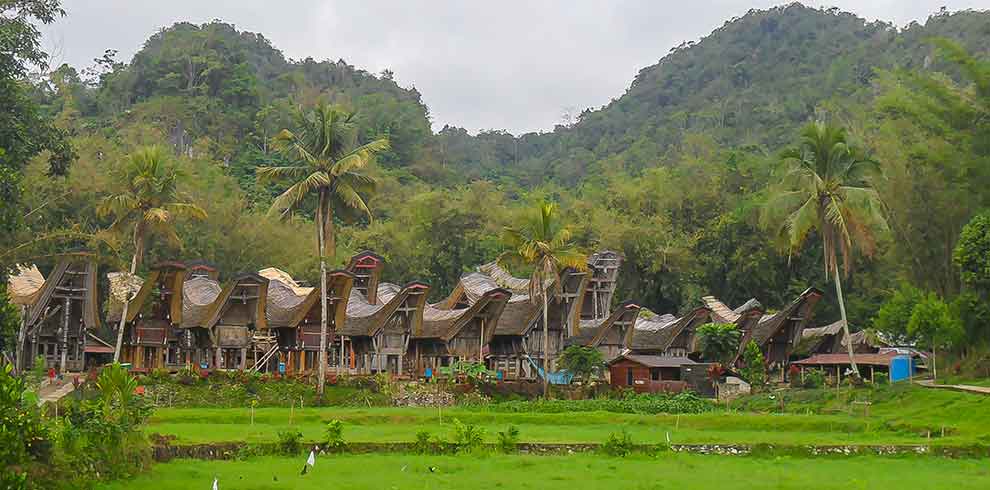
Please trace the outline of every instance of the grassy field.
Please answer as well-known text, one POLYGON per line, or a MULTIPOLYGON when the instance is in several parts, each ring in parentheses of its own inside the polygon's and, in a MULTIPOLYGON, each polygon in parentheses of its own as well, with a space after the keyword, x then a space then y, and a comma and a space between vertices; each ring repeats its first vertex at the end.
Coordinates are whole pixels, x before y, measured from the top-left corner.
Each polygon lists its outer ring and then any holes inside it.
POLYGON ((445 489, 511 489, 572 490, 610 488, 645 489, 789 489, 844 490, 909 487, 915 490, 952 488, 957 490, 990 488, 990 470, 985 461, 932 458, 890 458, 868 457, 825 459, 726 457, 667 453, 655 458, 638 456, 621 459, 592 455, 553 456, 450 456, 346 455, 319 458, 312 472, 304 476, 299 475, 305 458, 259 458, 242 461, 220 462, 182 460, 155 466, 151 472, 136 479, 103 486, 101 490, 167 490, 208 489, 216 476, 221 490, 304 489, 341 488, 358 489, 445 489))
POLYGON ((986 424, 986 414, 990 413, 990 397, 905 386, 871 390, 832 390, 800 391, 787 394, 757 395, 739 402, 730 410, 694 415, 648 415, 599 412, 554 414, 532 413, 505 413, 457 408, 444 409, 441 415, 436 408, 312 408, 291 410, 281 408, 256 409, 252 426, 250 409, 158 409, 152 417, 146 432, 175 435, 177 444, 231 441, 263 442, 276 440, 279 431, 299 430, 307 441, 322 438, 326 421, 338 419, 345 423, 345 439, 351 442, 411 442, 417 432, 425 430, 436 436, 449 438, 453 419, 483 427, 489 442, 510 424, 519 427, 524 442, 603 442, 610 433, 627 428, 637 443, 665 442, 668 432, 673 443, 865 444, 902 444, 925 443, 953 445, 990 444, 990 424, 986 424), (865 406, 850 402, 871 400, 869 417, 865 415, 865 406), (784 398, 784 413, 780 413, 780 398, 784 398))

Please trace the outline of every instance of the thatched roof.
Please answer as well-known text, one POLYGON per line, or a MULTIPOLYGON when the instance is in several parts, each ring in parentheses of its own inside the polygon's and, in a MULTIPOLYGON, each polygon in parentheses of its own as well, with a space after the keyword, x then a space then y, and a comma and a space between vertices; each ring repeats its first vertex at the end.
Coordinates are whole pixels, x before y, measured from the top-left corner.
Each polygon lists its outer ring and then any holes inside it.
POLYGON ((290 290, 293 295, 300 296, 306 296, 315 288, 311 287, 306 287, 302 286, 296 281, 286 272, 274 267, 271 267, 260 270, 257 274, 268 279, 271 281, 277 281, 290 290))
POLYGON ((222 320, 236 325, 245 324, 252 324, 259 328, 267 328, 267 322, 265 311, 267 301, 268 279, 256 273, 243 273, 232 279, 220 292, 209 311, 202 326, 209 329, 214 327, 222 320), (253 302, 253 307, 250 311, 244 312, 247 316, 240 316, 236 318, 224 319, 226 314, 237 300, 244 303, 253 302), (250 294, 256 294, 256 296, 246 296, 250 294))
POLYGON ((829 335, 836 335, 841 333, 843 329, 843 320, 838 320, 830 324, 821 327, 811 328, 805 328, 802 333, 802 339, 811 339, 820 338, 829 335))
POLYGON ((693 328, 705 322, 710 318, 711 311, 701 306, 679 318, 669 314, 650 317, 642 317, 638 319, 633 329, 628 332, 626 346, 633 351, 641 350, 646 351, 663 351, 670 347, 679 334, 689 328, 693 328))
POLYGON ((581 320, 577 335, 572 336, 565 341, 565 345, 577 345, 589 347, 595 347, 599 345, 606 336, 609 330, 618 324, 627 323, 634 326, 638 319, 642 307, 630 301, 626 301, 621 304, 612 312, 610 316, 603 320, 581 320))
POLYGON ((107 277, 109 285, 109 295, 107 303, 107 320, 114 323, 119 322, 123 307, 124 302, 129 298, 133 299, 137 293, 141 290, 144 280, 140 277, 136 275, 132 276, 127 272, 107 272, 107 277))
POLYGON ((850 333, 850 337, 842 339, 841 344, 845 348, 849 343, 849 339, 851 339, 854 350, 858 349, 879 349, 893 346, 883 338, 876 332, 871 330, 861 330, 861 331, 850 333))
POLYGON ((11 272, 8 277, 8 293, 12 303, 24 306, 29 306, 34 304, 45 281, 44 277, 35 264, 29 267, 22 265, 16 265, 16 271, 11 272))
POLYGON ((50 306, 59 306, 54 303, 56 293, 83 296, 82 321, 86 328, 91 330, 100 328, 100 321, 98 312, 97 279, 98 268, 96 262, 90 256, 83 254, 74 254, 63 257, 57 264, 52 272, 37 293, 37 298, 29 310, 26 323, 30 326, 35 326, 42 320, 46 309, 50 306))
POLYGON ((830 338, 834 340, 842 336, 843 328, 843 322, 839 320, 828 325, 814 328, 807 328, 803 329, 800 342, 794 349, 795 353, 809 354, 818 351, 829 351, 837 344, 827 345, 822 345, 830 338))
POLYGON ((532 303, 528 294, 524 292, 519 294, 512 293, 511 289, 501 287, 492 277, 480 272, 473 272, 464 275, 447 298, 430 306, 438 309, 445 310, 455 309, 459 305, 473 305, 486 295, 495 290, 502 290, 507 292, 511 295, 500 313, 493 334, 518 336, 524 334, 536 321, 541 311, 542 305, 532 303))
MULTIPOLYGON (((775 313, 763 316, 755 326, 750 330, 750 334, 743 339, 741 351, 750 340, 756 341, 758 345, 763 345, 768 341, 789 321, 799 321, 802 325, 809 320, 811 311, 823 294, 819 289, 809 288, 804 291, 788 305, 775 313)), ((801 337, 802 331, 796 332, 795 344, 801 337)))
POLYGON ((427 293, 429 288, 427 284, 419 282, 411 282, 402 287, 389 283, 381 283, 378 287, 379 303, 371 304, 366 296, 355 289, 351 290, 350 295, 346 308, 346 320, 339 334, 349 336, 374 336, 412 295, 417 297, 414 315, 419 318, 414 323, 421 321, 427 293))
MULTIPOLYGON (((478 271, 490 277, 499 286, 509 290, 514 296, 524 294, 529 295, 530 278, 520 278, 512 276, 509 272, 502 268, 498 263, 493 261, 478 267, 478 271)), ((553 283, 553 278, 546 278, 544 281, 544 289, 549 288, 553 283)))
POLYGON ((197 327, 204 327, 212 306, 219 296, 222 290, 217 280, 204 276, 187 279, 183 285, 183 311, 181 324, 182 328, 197 327))
POLYGON ((482 316, 489 327, 485 331, 486 342, 493 336, 500 317, 511 297, 511 293, 506 289, 496 288, 488 291, 466 308, 446 309, 439 308, 434 305, 426 305, 423 312, 423 320, 419 329, 413 334, 413 338, 435 338, 448 341, 457 335, 457 333, 473 319, 482 316))

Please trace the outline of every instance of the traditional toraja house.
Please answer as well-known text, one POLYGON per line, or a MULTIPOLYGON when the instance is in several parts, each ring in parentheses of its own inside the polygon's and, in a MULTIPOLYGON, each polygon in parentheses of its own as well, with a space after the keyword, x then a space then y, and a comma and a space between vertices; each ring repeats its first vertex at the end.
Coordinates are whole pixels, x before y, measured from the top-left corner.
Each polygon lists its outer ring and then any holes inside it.
MULTIPOLYGON (((320 349, 322 303, 320 299, 320 288, 302 287, 286 273, 273 267, 259 271, 260 275, 269 279, 266 314, 269 334, 275 336, 260 342, 259 335, 255 335, 255 361, 252 368, 260 371, 277 372, 279 362, 283 365, 287 373, 302 373, 317 369, 320 349)), ((355 277, 347 271, 335 270, 327 272, 327 297, 328 313, 327 346, 329 366, 339 366, 341 361, 339 344, 335 342, 337 332, 342 329, 346 319, 346 309, 355 277)))
POLYGON ((22 281, 14 280, 21 289, 17 300, 30 303, 25 305, 22 341, 22 368, 27 360, 43 356, 47 366, 66 371, 79 371, 86 367, 87 354, 105 354, 106 344, 94 334, 101 327, 97 289, 97 264, 91 256, 84 254, 69 254, 62 257, 39 289, 30 292, 40 275, 29 269, 29 277, 22 281))
POLYGON ((822 353, 830 353, 839 352, 843 347, 843 322, 839 320, 828 325, 814 328, 806 328, 803 330, 801 340, 794 351, 797 355, 812 355, 822 353))
POLYGON ((339 332, 345 346, 345 365, 354 372, 362 374, 385 372, 398 375, 402 373, 411 335, 421 324, 429 286, 421 282, 413 282, 401 287, 388 283, 381 284, 377 291, 369 290, 376 297, 374 304, 356 288, 351 291, 346 310, 346 319, 339 332))
POLYGON ((14 369, 19 373, 24 367, 24 349, 25 345, 27 310, 35 303, 45 281, 44 277, 35 264, 29 267, 19 265, 8 276, 8 296, 11 302, 20 309, 21 323, 18 330, 14 355, 15 364, 14 369))
POLYGON ((187 277, 183 283, 182 294, 182 317, 176 328, 181 329, 181 333, 177 331, 175 336, 182 339, 181 345, 182 355, 188 364, 202 368, 213 368, 216 363, 212 332, 205 327, 214 305, 222 290, 216 279, 207 275, 200 275, 187 277))
POLYGON ((492 291, 505 291, 510 295, 497 319, 488 344, 487 364, 489 368, 501 372, 505 379, 513 379, 530 377, 529 363, 525 360, 526 350, 524 343, 524 335, 531 325, 539 321, 540 307, 533 304, 527 294, 516 294, 511 289, 501 287, 492 277, 480 272, 473 272, 462 277, 449 296, 444 300, 432 306, 437 309, 444 310, 465 309, 475 304, 492 291))
MULTIPOLYGON (((706 307, 710 309, 713 321, 723 323, 735 323, 743 334, 736 360, 740 358, 749 342, 755 342, 759 345, 768 364, 773 368, 783 368, 789 361, 802 337, 803 330, 812 317, 815 306, 822 296, 822 292, 815 288, 808 288, 783 309, 772 314, 764 314, 762 306, 753 298, 735 310, 730 309, 720 301, 710 296, 703 298, 706 307)), ((786 373, 786 369, 780 369, 781 377, 786 373)))
POLYGON ((492 340, 488 365, 492 369, 500 371, 506 379, 537 377, 539 368, 547 362, 551 371, 555 370, 556 359, 564 347, 566 338, 580 333, 582 320, 586 325, 599 324, 609 318, 621 257, 617 252, 603 251, 589 256, 587 273, 566 269, 561 275, 560 294, 555 294, 549 281, 543 286, 551 290, 547 311, 549 340, 548 344, 549 352, 544 353, 542 317, 542 302, 532 301, 529 295, 530 279, 514 277, 494 262, 480 266, 476 275, 465 276, 448 299, 448 305, 479 297, 487 291, 500 286, 513 294, 501 315, 492 340))
POLYGON ((178 330, 174 327, 181 324, 183 309, 183 288, 187 272, 186 264, 178 262, 166 262, 154 265, 146 281, 123 273, 108 273, 111 290, 111 300, 108 306, 108 320, 116 326, 123 311, 123 303, 127 297, 133 296, 128 304, 125 322, 125 342, 122 347, 121 360, 141 369, 177 369, 187 365, 186 350, 182 348, 183 341, 179 338, 187 333, 183 330, 178 330), (136 294, 131 293, 135 285, 139 285, 136 294))
POLYGON ((642 316, 636 323, 634 328, 627 332, 626 347, 634 354, 685 358, 697 352, 697 344, 696 331, 697 327, 709 322, 712 314, 708 308, 699 307, 678 318, 668 314, 662 315, 642 316))
POLYGON ((511 296, 511 292, 501 288, 494 288, 487 291, 469 305, 447 309, 441 308, 434 305, 426 305, 420 327, 413 332, 410 356, 406 358, 412 361, 409 371, 417 375, 424 375, 427 369, 436 372, 439 367, 449 366, 458 361, 485 362, 497 323, 511 296))
POLYGON ((617 252, 607 250, 597 252, 589 256, 588 261, 589 280, 587 285, 584 289, 584 299, 580 305, 581 319, 590 320, 606 319, 610 316, 612 302, 617 284, 619 270, 622 264, 622 255, 617 252))
MULTIPOLYGON (((794 349, 801 340, 803 330, 812 318, 815 306, 824 294, 816 288, 808 288, 797 297, 791 303, 775 313, 765 315, 751 328, 743 332, 738 356, 740 358, 749 342, 756 342, 760 347, 768 364, 772 367, 784 368, 789 361, 794 349)), ((780 369, 782 378, 786 370, 780 369)))
POLYGON ((247 369, 248 352, 251 348, 253 335, 256 330, 267 330, 266 305, 269 279, 255 273, 244 273, 234 278, 224 287, 211 307, 202 326, 209 334, 213 346, 216 350, 214 367, 222 369, 247 369))
POLYGON ((575 345, 597 348, 607 362, 617 357, 627 350, 631 331, 637 322, 641 308, 636 304, 628 301, 619 305, 607 319, 601 321, 595 320, 582 320, 577 334, 572 336, 564 343, 568 346, 575 345))
POLYGON ((362 251, 352 257, 346 269, 349 272, 354 276, 354 290, 364 295, 372 305, 377 303, 377 294, 382 272, 385 262, 383 257, 371 251, 362 251))

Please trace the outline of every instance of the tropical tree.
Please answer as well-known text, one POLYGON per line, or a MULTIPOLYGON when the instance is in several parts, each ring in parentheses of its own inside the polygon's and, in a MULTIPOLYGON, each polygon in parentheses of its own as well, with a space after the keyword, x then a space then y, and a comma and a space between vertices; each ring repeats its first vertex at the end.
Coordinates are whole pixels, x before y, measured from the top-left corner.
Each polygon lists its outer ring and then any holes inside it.
POLYGON ((320 265, 321 311, 321 325, 318 394, 323 397, 327 360, 326 356, 328 322, 326 281, 327 259, 334 262, 336 245, 334 229, 334 214, 357 212, 365 214, 370 219, 371 213, 362 195, 373 191, 377 183, 374 178, 359 172, 372 162, 375 156, 389 148, 388 138, 380 138, 359 146, 354 115, 339 107, 321 102, 311 110, 298 109, 294 115, 295 129, 283 129, 274 139, 274 148, 292 164, 285 166, 264 166, 257 169, 257 177, 261 182, 287 181, 292 183, 273 202, 269 212, 286 216, 306 205, 310 197, 316 197, 316 224, 320 265))
MULTIPOLYGON (((849 334, 840 276, 848 274, 852 266, 854 249, 869 257, 875 253, 877 232, 888 230, 881 198, 870 182, 880 168, 862 150, 849 143, 846 132, 843 128, 821 122, 815 122, 803 127, 799 146, 783 152, 784 162, 791 166, 782 183, 780 191, 771 196, 764 210, 764 225, 777 227, 779 237, 792 254, 805 243, 812 230, 822 239, 825 274, 833 276, 845 337, 849 334), (839 267, 839 256, 842 260, 842 274, 839 267)), ((850 343, 847 348, 854 375, 860 377, 850 343)))
POLYGON ((937 378, 937 369, 935 359, 936 351, 939 347, 947 349, 958 343, 965 333, 963 323, 951 313, 950 307, 933 293, 929 293, 918 303, 914 307, 907 326, 908 332, 915 338, 918 345, 931 349, 931 365, 933 379, 937 378))
POLYGON ((699 343, 699 349, 705 359, 715 361, 724 365, 731 363, 739 349, 741 334, 735 324, 727 323, 708 323, 698 327, 697 332, 699 343))
POLYGON ((601 371, 605 364, 604 358, 601 352, 597 348, 575 345, 571 345, 564 350, 559 357, 558 361, 561 367, 569 371, 586 383, 601 371))
MULTIPOLYGON (((181 247, 182 243, 175 229, 175 218, 184 216, 196 219, 206 219, 206 212, 198 206, 186 201, 177 188, 178 170, 170 163, 168 152, 160 146, 151 146, 138 149, 116 170, 119 192, 105 196, 96 209, 101 217, 112 216, 113 220, 110 231, 129 234, 134 248, 129 273, 134 276, 143 258, 149 238, 156 235, 175 246, 181 247)), ((114 357, 114 363, 119 360, 131 291, 127 291, 117 333, 114 357)))
POLYGON ((540 206, 538 215, 528 217, 520 227, 507 227, 503 234, 503 242, 507 249, 496 260, 501 265, 532 268, 532 272, 529 283, 529 298, 534 304, 542 301, 544 372, 543 381, 545 398, 549 393, 549 384, 548 380, 549 362, 548 300, 547 296, 552 288, 556 294, 562 293, 560 272, 565 268, 587 270, 587 256, 579 251, 571 242, 571 232, 559 222, 556 204, 544 201, 540 206))

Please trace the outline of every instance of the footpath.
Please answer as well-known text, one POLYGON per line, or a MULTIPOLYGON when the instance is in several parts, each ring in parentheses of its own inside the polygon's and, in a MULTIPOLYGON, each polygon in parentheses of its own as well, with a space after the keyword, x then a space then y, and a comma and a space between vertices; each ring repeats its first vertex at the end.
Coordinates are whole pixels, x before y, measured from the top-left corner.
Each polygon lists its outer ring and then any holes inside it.
POLYGON ((922 381, 919 381, 918 384, 925 387, 939 389, 945 389, 985 395, 990 395, 990 387, 968 385, 950 384, 952 385, 938 384, 932 380, 926 380, 922 381))

